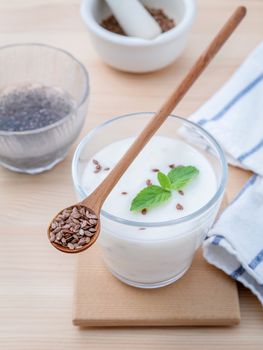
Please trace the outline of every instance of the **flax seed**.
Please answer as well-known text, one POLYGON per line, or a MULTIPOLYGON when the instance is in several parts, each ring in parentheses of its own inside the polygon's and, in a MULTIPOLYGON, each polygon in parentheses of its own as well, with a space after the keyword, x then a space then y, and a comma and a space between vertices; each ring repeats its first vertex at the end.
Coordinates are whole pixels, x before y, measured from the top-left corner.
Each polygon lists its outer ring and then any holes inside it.
POLYGON ((149 178, 148 180, 147 178, 146 183, 147 186, 151 186, 152 184, 151 180, 149 178))
POLYGON ((178 210, 182 210, 185 208, 179 203, 176 204, 176 209, 178 210))

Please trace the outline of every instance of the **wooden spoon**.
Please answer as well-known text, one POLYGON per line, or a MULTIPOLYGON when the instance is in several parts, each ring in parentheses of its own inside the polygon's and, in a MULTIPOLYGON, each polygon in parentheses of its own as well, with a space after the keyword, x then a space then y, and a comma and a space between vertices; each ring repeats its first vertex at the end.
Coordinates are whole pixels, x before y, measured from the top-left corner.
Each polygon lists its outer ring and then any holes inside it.
MULTIPOLYGON (((84 213, 91 217, 92 226, 91 231, 95 232, 93 236, 87 239, 87 242, 75 249, 72 245, 68 246, 63 246, 56 242, 54 231, 54 227, 63 225, 68 218, 68 214, 63 210, 53 219, 48 229, 48 236, 53 246, 63 252, 70 253, 78 253, 90 247, 98 238, 100 231, 100 211, 103 204, 109 194, 120 178, 132 162, 151 138, 164 122, 192 85, 200 75, 233 32, 244 17, 246 13, 246 8, 242 6, 237 8, 206 49, 197 60, 188 73, 176 89, 150 121, 137 138, 125 154, 100 185, 84 200, 66 209, 71 211, 75 206, 84 213), (62 216, 57 223, 56 220, 58 215, 62 216), (66 218, 63 218, 62 212, 66 218)), ((76 230, 80 230, 78 223, 78 218, 75 221, 76 230)), ((90 218, 86 216, 85 218, 89 226, 90 218)), ((78 217, 77 210, 75 208, 75 216, 78 217)))

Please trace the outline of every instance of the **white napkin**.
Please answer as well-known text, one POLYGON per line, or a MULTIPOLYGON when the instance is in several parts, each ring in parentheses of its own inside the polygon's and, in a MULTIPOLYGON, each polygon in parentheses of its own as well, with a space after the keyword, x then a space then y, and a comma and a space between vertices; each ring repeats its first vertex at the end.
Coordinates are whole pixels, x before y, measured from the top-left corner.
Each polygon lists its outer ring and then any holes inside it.
POLYGON ((243 168, 252 170, 255 174, 249 180, 235 199, 226 209, 210 231, 203 245, 204 255, 208 262, 214 265, 242 283, 254 293, 263 305, 263 42, 258 48, 254 50, 241 66, 220 90, 203 106, 194 113, 190 119, 196 122, 210 132, 224 148, 229 162, 243 168))
POLYGON ((192 115, 190 119, 196 122, 212 134, 221 144, 224 148, 230 163, 252 171, 263 176, 263 43, 253 51, 241 66, 214 96, 192 115))

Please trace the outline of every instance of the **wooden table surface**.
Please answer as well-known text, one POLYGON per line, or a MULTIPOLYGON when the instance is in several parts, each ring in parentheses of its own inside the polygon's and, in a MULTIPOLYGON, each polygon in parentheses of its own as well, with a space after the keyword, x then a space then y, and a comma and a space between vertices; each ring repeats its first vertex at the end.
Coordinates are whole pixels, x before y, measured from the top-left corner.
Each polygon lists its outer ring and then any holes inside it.
MULTIPOLYGON (((70 170, 72 156, 76 143, 65 160, 51 171, 35 176, 16 174, 0 168, 0 215, 2 244, 0 258, 0 348, 4 350, 75 349, 216 349, 263 349, 263 315, 261 306, 255 297, 247 290, 240 286, 241 325, 231 328, 139 328, 79 329, 71 323, 74 264, 76 257, 63 255, 52 249, 47 241, 45 231, 48 220, 59 209, 74 201, 70 170)), ((102 63, 93 48, 79 15, 79 0, 0 0, 0 45, 22 42, 40 42, 54 45, 66 49, 78 57, 85 65, 90 73, 91 89, 90 103, 86 123, 81 137, 92 127, 111 117, 130 112, 156 110, 169 92, 174 88, 199 53, 229 14, 240 2, 233 0, 197 0, 198 15, 187 47, 182 57, 170 67, 156 73, 140 75, 127 74, 113 70, 102 63)), ((234 36, 187 95, 186 99, 178 106, 176 113, 183 116, 189 115, 219 88, 263 37, 263 0, 247 0, 242 2, 248 9, 247 17, 234 36)), ((231 168, 228 190, 231 199, 250 174, 231 168)))

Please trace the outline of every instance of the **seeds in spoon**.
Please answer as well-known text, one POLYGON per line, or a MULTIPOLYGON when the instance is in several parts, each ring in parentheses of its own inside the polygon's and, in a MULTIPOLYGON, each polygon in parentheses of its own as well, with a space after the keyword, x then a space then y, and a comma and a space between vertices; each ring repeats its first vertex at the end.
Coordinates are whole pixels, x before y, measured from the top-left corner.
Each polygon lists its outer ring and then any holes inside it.
POLYGON ((84 245, 89 243, 92 236, 94 236, 97 230, 96 228, 98 221, 97 216, 92 212, 86 209, 86 207, 80 206, 74 206, 74 207, 63 210, 52 222, 50 226, 50 242, 54 244, 69 248, 71 250, 76 250, 81 249, 84 245))

